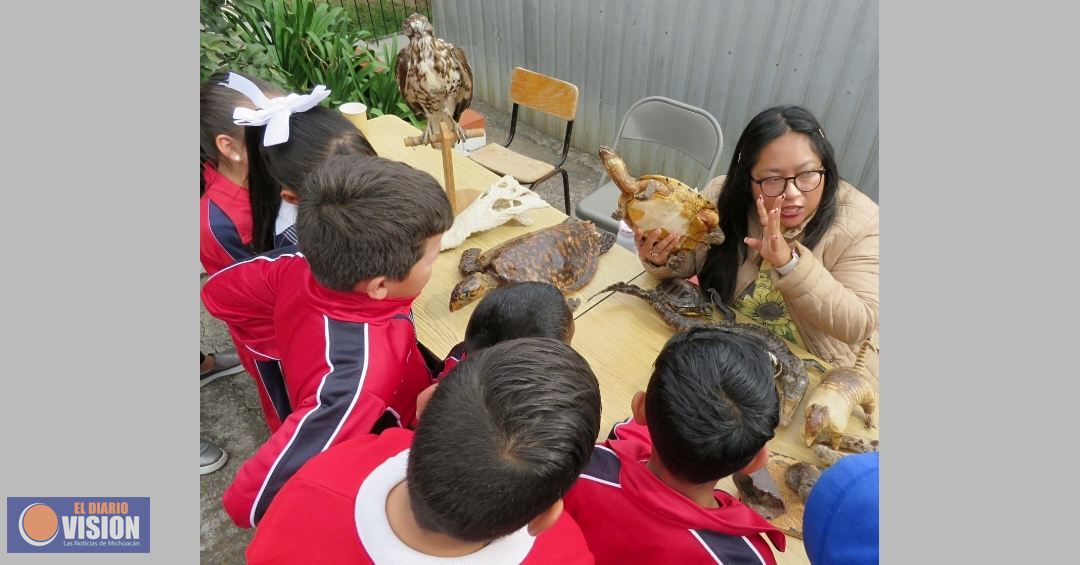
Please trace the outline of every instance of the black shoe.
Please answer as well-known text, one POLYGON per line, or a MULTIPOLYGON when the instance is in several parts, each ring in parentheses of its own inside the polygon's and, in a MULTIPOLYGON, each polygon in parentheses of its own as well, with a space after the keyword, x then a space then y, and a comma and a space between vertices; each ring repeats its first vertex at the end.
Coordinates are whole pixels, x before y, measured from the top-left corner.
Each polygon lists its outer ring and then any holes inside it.
POLYGON ((245 369, 241 364, 238 355, 232 351, 212 354, 215 362, 213 367, 200 375, 200 388, 219 378, 240 372, 245 369))
POLYGON ((211 473, 223 467, 228 459, 228 454, 222 449, 209 441, 201 440, 200 459, 200 475, 211 473))

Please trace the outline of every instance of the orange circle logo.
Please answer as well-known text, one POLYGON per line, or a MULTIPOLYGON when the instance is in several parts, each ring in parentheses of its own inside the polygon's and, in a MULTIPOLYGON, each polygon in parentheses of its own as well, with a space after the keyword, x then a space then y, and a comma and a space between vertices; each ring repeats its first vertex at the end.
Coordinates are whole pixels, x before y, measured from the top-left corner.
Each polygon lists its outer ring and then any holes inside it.
POLYGON ((19 521, 19 531, 24 540, 29 544, 36 546, 43 546, 51 543, 58 533, 59 520, 55 511, 50 507, 42 503, 35 503, 28 506, 22 511, 19 521))

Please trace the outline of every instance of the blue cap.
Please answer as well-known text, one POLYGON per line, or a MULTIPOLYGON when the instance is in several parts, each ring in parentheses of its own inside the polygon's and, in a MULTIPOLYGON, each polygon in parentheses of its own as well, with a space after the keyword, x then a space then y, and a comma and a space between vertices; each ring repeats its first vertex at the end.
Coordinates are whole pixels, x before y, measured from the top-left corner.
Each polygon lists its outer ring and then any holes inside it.
POLYGON ((804 547, 812 565, 871 564, 879 562, 879 452, 846 456, 825 471, 813 487, 805 505, 803 521, 804 547))

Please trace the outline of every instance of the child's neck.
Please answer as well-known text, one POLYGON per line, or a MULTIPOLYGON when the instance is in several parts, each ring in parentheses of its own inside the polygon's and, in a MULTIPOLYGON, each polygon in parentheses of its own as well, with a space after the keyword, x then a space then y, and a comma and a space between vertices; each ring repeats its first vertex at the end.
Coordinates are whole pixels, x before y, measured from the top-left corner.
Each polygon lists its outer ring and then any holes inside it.
POLYGON ((646 465, 649 470, 663 482, 670 487, 688 498, 699 506, 706 508, 718 508, 719 506, 714 494, 714 483, 705 483, 697 484, 684 481, 674 476, 654 454, 648 461, 646 465))
POLYGON ((417 523, 411 508, 407 483, 403 481, 392 488, 387 498, 385 510, 391 528, 396 536, 406 545, 412 549, 424 554, 437 557, 459 557, 473 553, 486 546, 488 542, 464 542, 443 534, 426 530, 417 523))
POLYGON ((220 174, 224 176, 230 181, 235 184, 242 187, 247 187, 247 170, 238 166, 228 159, 222 159, 217 162, 217 169, 220 174))

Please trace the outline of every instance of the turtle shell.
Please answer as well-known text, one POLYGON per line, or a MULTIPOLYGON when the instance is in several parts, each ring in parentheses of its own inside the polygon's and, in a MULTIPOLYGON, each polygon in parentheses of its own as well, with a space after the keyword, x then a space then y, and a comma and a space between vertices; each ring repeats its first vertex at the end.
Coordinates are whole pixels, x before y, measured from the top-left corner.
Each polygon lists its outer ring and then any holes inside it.
POLYGON ((592 222, 573 220, 524 234, 509 240, 485 252, 479 260, 483 270, 507 282, 513 283, 531 281, 549 282, 564 292, 570 292, 585 286, 595 274, 601 252, 600 236, 592 222))
POLYGON ((706 225, 698 213, 703 210, 713 210, 713 217, 718 219, 715 205, 695 190, 679 180, 670 177, 658 175, 642 175, 636 179, 642 181, 654 180, 668 187, 668 194, 664 195, 658 190, 647 201, 621 195, 620 204, 624 205, 626 222, 633 228, 639 228, 646 232, 657 228, 661 228, 661 237, 667 237, 671 229, 685 236, 679 242, 678 249, 693 249, 705 243, 705 235, 717 226, 706 225))

